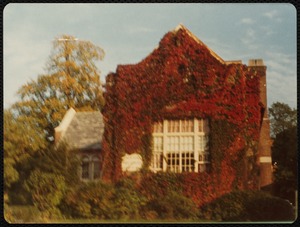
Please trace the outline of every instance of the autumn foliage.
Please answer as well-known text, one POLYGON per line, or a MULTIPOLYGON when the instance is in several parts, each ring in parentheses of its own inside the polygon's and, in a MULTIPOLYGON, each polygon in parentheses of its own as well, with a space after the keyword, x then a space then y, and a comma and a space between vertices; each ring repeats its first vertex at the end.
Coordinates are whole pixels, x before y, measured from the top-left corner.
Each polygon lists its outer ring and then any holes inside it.
MULTIPOLYGON (((257 145, 259 134, 261 118, 261 108, 259 92, 260 72, 239 63, 227 63, 213 55, 212 51, 186 29, 181 27, 180 29, 167 33, 160 42, 158 47, 147 57, 137 64, 133 65, 119 65, 115 73, 107 75, 105 98, 106 102, 103 112, 106 123, 106 128, 103 142, 104 166, 104 179, 118 179, 122 176, 121 165, 121 158, 125 153, 142 152, 145 145, 145 137, 151 138, 153 124, 161 119, 204 118, 209 119, 211 131, 210 146, 211 161, 212 165, 209 173, 188 174, 183 177, 185 193, 192 197, 197 204, 209 201, 219 195, 230 191, 234 188, 255 187, 255 173, 257 145), (250 171, 243 165, 237 163, 253 162, 253 167, 250 171), (246 154, 250 149, 253 155, 247 159, 246 154), (253 182, 248 187, 246 181, 253 182)), ((148 155, 142 154, 142 158, 148 155)))

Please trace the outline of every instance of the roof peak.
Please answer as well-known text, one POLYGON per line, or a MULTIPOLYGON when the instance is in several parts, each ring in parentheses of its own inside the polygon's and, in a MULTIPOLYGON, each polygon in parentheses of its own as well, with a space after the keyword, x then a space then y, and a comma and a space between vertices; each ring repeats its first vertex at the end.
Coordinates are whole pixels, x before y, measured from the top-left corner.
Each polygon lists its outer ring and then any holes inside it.
POLYGON ((187 28, 181 23, 179 23, 174 30, 176 32, 181 29, 187 30, 187 28))
POLYGON ((214 56, 217 60, 223 64, 226 64, 226 62, 218 55, 205 44, 196 36, 190 31, 181 23, 180 22, 172 32, 176 33, 180 30, 183 30, 192 38, 198 43, 203 46, 204 46, 208 49, 212 56, 214 56))

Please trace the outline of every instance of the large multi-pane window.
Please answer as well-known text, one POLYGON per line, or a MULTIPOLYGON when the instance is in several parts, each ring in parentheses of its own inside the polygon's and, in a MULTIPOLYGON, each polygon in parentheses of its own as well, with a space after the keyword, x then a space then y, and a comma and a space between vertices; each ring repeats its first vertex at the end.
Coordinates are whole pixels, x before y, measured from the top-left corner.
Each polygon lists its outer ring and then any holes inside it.
POLYGON ((181 119, 179 120, 165 120, 154 124, 153 133, 153 150, 152 167, 153 171, 191 172, 202 172, 206 170, 209 163, 208 142, 209 125, 207 120, 199 119, 181 119))

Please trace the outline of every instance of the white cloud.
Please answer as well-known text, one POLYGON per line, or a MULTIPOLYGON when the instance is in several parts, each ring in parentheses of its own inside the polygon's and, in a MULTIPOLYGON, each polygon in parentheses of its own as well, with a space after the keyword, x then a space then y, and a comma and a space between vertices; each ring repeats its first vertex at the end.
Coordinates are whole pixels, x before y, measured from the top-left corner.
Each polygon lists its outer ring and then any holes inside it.
POLYGON ((267 51, 266 54, 268 56, 268 60, 266 62, 270 70, 278 72, 282 74, 282 76, 287 76, 296 77, 295 72, 296 74, 296 58, 290 55, 278 52, 275 52, 267 51))
POLYGON ((276 16, 278 15, 278 11, 277 10, 273 10, 271 11, 265 12, 263 15, 266 17, 270 18, 271 19, 272 19, 276 16))
POLYGON ((267 36, 275 34, 274 30, 269 26, 260 26, 260 28, 264 35, 268 35, 267 36))
POLYGON ((248 47, 248 49, 253 50, 257 49, 258 47, 259 46, 255 43, 256 41, 256 31, 251 28, 250 28, 248 29, 247 29, 245 34, 241 39, 242 43, 248 47))
POLYGON ((282 21, 282 18, 279 17, 279 14, 277 10, 273 10, 263 13, 263 17, 264 16, 272 20, 274 19, 275 21, 280 22, 282 21))
POLYGON ((291 55, 280 52, 271 51, 267 51, 266 54, 267 59, 266 59, 265 63, 267 66, 267 72, 268 96, 268 100, 269 107, 273 102, 277 102, 277 101, 286 103, 294 108, 297 106, 296 99, 297 101, 297 65, 296 58, 291 55))
POLYGON ((282 74, 275 71, 273 71, 269 72, 267 69, 267 82, 268 102, 268 106, 271 106, 272 103, 277 102, 281 102, 285 103, 294 108, 297 107, 297 78, 295 77, 286 77, 282 75, 282 74))
POLYGON ((241 18, 240 24, 250 24, 248 25, 253 24, 256 22, 252 19, 250 18, 249 18, 243 18, 242 20, 241 18))

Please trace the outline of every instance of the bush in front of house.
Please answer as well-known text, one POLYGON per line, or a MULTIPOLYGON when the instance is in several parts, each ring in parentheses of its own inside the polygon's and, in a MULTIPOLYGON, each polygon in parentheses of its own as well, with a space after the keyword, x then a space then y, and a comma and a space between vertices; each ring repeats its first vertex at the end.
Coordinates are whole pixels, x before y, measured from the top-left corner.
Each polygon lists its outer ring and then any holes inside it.
POLYGON ((144 196, 137 190, 135 186, 135 182, 132 179, 128 178, 124 178, 115 184, 115 189, 114 194, 112 199, 113 207, 113 212, 111 217, 112 219, 123 220, 134 220, 140 218, 140 211, 142 206, 146 204, 147 200, 145 196, 144 196))
POLYGON ((247 204, 247 210, 249 217, 250 221, 291 221, 295 219, 295 216, 293 208, 291 204, 287 201, 281 198, 272 196, 267 196, 263 197, 263 196, 259 198, 254 198, 250 200, 247 204))
POLYGON ((115 185, 101 182, 94 182, 84 183, 76 189, 71 190, 67 193, 60 206, 61 211, 67 216, 73 218, 93 218, 111 220, 123 220, 138 219, 141 206, 146 203, 146 198, 137 191, 132 180, 128 179, 123 179, 118 182, 115 185))
POLYGON ((30 175, 29 179, 26 180, 25 185, 26 191, 30 192, 34 206, 38 208, 45 216, 51 218, 56 217, 60 217, 60 213, 57 207, 63 198, 65 189, 66 189, 65 180, 63 176, 58 175, 51 173, 43 172, 37 169, 32 171, 30 175))
POLYGON ((68 217, 75 218, 89 218, 110 219, 113 208, 112 199, 114 194, 114 190, 113 186, 109 184, 105 184, 101 182, 91 182, 87 183, 80 184, 77 188, 70 189, 66 194, 60 205, 60 209, 62 213, 68 217))
POLYGON ((147 172, 143 177, 137 189, 149 200, 142 208, 141 215, 143 219, 150 220, 160 219, 165 220, 192 220, 197 218, 198 209, 197 206, 192 199, 184 195, 183 190, 182 175, 171 172, 165 172, 151 173, 147 172))
POLYGON ((194 202, 189 198, 186 197, 180 193, 171 190, 164 196, 157 197, 150 200, 143 208, 143 218, 150 220, 152 219, 175 220, 193 220, 197 219, 197 215, 198 209, 194 202))
POLYGON ((199 218, 214 221, 256 221, 260 222, 269 221, 292 221, 294 218, 293 207, 286 201, 280 198, 272 196, 268 194, 261 191, 236 191, 224 195, 218 198, 210 203, 203 205, 200 209, 199 214, 199 218))

